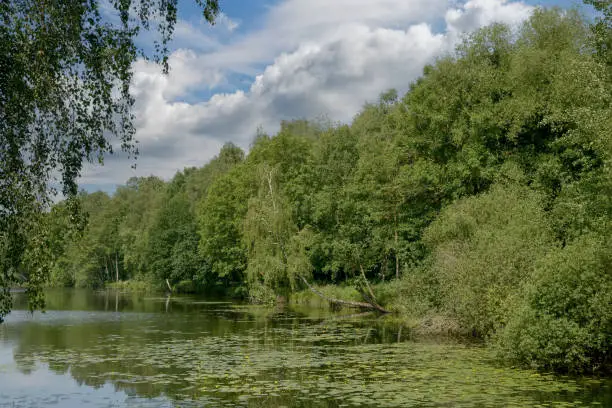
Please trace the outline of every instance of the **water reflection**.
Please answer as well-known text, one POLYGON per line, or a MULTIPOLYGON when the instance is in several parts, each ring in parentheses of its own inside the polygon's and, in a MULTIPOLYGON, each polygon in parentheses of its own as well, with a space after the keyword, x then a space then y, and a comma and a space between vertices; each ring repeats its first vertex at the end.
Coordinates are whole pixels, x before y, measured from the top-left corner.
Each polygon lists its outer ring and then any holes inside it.
MULTIPOLYGON (((323 309, 264 308, 199 298, 159 298, 120 294, 116 292, 56 291, 48 294, 48 313, 31 315, 22 309, 12 313, 0 330, 0 404, 18 401, 15 406, 39 406, 52 404, 47 399, 50 389, 61 406, 167 406, 278 406, 315 407, 358 406, 454 406, 473 407, 553 405, 563 403, 569 406, 612 405, 612 393, 608 383, 592 380, 588 382, 537 375, 528 371, 506 369, 495 366, 484 348, 448 341, 411 341, 409 332, 387 319, 371 315, 332 314, 323 309)), ((25 308, 25 298, 17 298, 18 307, 25 308)))

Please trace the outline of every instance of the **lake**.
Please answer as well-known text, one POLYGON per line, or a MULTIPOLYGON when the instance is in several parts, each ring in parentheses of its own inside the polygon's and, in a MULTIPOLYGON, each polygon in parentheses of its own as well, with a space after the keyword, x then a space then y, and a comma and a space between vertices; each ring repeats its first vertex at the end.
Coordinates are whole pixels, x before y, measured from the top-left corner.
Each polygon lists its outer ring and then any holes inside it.
POLYGON ((194 297, 161 297, 81 290, 53 290, 47 294, 48 312, 29 314, 24 294, 15 294, 15 309, 0 326, 0 407, 249 407, 553 407, 612 406, 612 385, 608 379, 560 377, 497 365, 489 351, 478 344, 445 338, 415 337, 389 317, 372 314, 356 315, 354 310, 331 311, 326 308, 266 307, 194 297))

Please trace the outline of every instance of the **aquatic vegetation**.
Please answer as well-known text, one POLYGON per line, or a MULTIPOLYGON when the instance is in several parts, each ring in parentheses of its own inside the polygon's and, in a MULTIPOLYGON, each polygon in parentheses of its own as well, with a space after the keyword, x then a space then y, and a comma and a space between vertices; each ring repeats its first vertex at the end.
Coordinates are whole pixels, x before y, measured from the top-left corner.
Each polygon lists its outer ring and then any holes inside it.
POLYGON ((203 301, 196 298, 178 298, 171 302, 188 303, 194 308, 172 313, 50 312, 42 319, 16 318, 3 327, 0 333, 0 350, 7 344, 15 343, 13 354, 16 365, 6 364, 0 366, 0 377, 18 369, 24 373, 35 373, 41 363, 55 373, 71 376, 80 384, 98 388, 111 384, 116 390, 158 401, 172 401, 177 408, 203 405, 245 407, 291 406, 304 407, 349 407, 366 406, 389 407, 497 407, 504 406, 577 407, 609 404, 612 400, 612 389, 608 383, 594 379, 587 380, 541 374, 527 370, 503 368, 495 364, 493 353, 480 345, 438 338, 414 339, 409 331, 390 319, 379 318, 374 314, 359 315, 321 316, 320 308, 308 316, 306 309, 272 309, 259 306, 235 305, 203 301))

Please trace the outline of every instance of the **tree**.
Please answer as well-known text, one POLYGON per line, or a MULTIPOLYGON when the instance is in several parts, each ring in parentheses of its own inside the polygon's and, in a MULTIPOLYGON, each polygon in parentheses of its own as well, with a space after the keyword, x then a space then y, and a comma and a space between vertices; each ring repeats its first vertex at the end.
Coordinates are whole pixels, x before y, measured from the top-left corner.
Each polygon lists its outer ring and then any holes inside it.
POLYGON ((594 35, 597 48, 598 56, 607 64, 609 68, 612 68, 612 1, 608 0, 584 0, 584 3, 592 6, 599 14, 595 22, 591 27, 594 35))
POLYGON ((118 237, 116 232, 121 220, 120 213, 123 211, 118 200, 113 201, 109 195, 103 192, 96 192, 91 194, 83 193, 78 196, 80 211, 87 219, 87 224, 83 229, 82 234, 73 234, 65 245, 62 255, 58 258, 52 271, 52 277, 54 281, 59 280, 78 287, 98 287, 104 284, 116 271, 115 255, 119 245, 118 237))
POLYGON ((198 250, 199 237, 197 233, 195 214, 191 211, 189 202, 186 198, 185 193, 181 191, 172 191, 172 184, 176 184, 176 176, 173 183, 169 185, 165 195, 165 200, 157 214, 149 232, 148 253, 149 266, 151 275, 159 281, 167 280, 174 284, 184 280, 192 280, 199 267, 198 250))
POLYGON ((148 256, 149 235, 163 201, 164 197, 165 184, 161 179, 152 176, 144 178, 131 178, 125 187, 118 187, 114 198, 122 198, 125 205, 128 209, 119 228, 119 236, 123 255, 124 277, 128 279, 143 278, 149 270, 150 260, 148 256))
MULTIPOLYGON (((177 19, 177 1, 133 0, 111 2, 113 15, 106 16, 99 1, 13 0, 0 3, 0 249, 1 264, 0 276, 0 318, 10 310, 9 287, 14 284, 28 245, 38 245, 33 238, 38 230, 37 217, 50 203, 50 182, 57 182, 66 196, 76 196, 78 179, 84 160, 103 162, 104 154, 113 152, 118 145, 131 154, 136 154, 132 109, 134 101, 129 91, 132 74, 132 64, 138 56, 151 56, 136 45, 137 35, 144 29, 156 28, 160 35, 151 57, 161 63, 165 73, 168 69, 168 47, 177 19)), ((44 306, 39 291, 48 271, 44 267, 31 275, 26 284, 32 308, 44 306)), ((202 7, 205 20, 213 22, 219 10, 218 0, 195 0, 202 7)))
POLYGON ((497 348, 501 355, 508 360, 533 367, 561 372, 588 373, 608 372, 612 364, 612 286, 612 249, 610 245, 608 229, 602 234, 590 232, 581 236, 564 248, 557 248, 539 261, 532 279, 523 283, 520 293, 513 305, 507 324, 496 336, 497 348))
MULTIPOLYGON (((349 126, 323 126, 305 121, 283 122, 277 135, 258 134, 247 156, 234 145, 226 145, 215 159, 202 168, 187 168, 167 184, 159 180, 131 180, 111 197, 103 193, 83 195, 79 202, 91 220, 82 237, 64 244, 62 214, 70 214, 69 203, 58 204, 42 228, 32 230, 23 267, 24 277, 39 269, 40 244, 55 240, 49 251, 62 254, 56 275, 90 286, 137 274, 155 283, 167 279, 185 288, 204 289, 220 286, 227 294, 250 295, 251 299, 268 300, 293 290, 300 282, 332 303, 383 310, 378 302, 431 321, 434 327, 449 326, 491 339, 508 359, 562 371, 592 371, 611 366, 611 248, 608 237, 612 219, 612 80, 604 49, 587 22, 574 11, 537 9, 516 31, 497 23, 469 35, 455 52, 428 67, 401 100, 393 90, 382 94, 378 103, 366 105, 349 126), (310 283, 354 283, 367 303, 335 299, 310 283), (395 277, 393 282, 377 286, 378 300, 368 280, 395 277), (114 276, 108 258, 118 253, 114 276), (433 322, 435 313, 448 318, 433 322)), ((0 252, 9 254, 5 240, 0 240, 0 252)))
POLYGON ((490 335, 506 320, 508 301, 514 295, 519 284, 530 277, 536 261, 552 247, 553 235, 542 210, 542 197, 534 191, 511 182, 494 185, 491 190, 483 194, 464 198, 445 208, 440 215, 427 229, 424 239, 432 251, 431 270, 439 285, 438 300, 441 310, 459 321, 465 330, 483 336, 490 335))
POLYGON ((199 250, 202 257, 210 267, 210 271, 203 278, 207 286, 221 285, 226 288, 240 286, 243 279, 243 273, 246 267, 246 249, 242 242, 242 226, 247 209, 248 198, 254 193, 252 167, 245 163, 241 163, 232 168, 229 172, 216 179, 208 189, 208 193, 200 203, 198 210, 198 221, 200 238, 199 250))
POLYGON ((310 247, 310 254, 311 262, 319 278, 335 280, 338 275, 344 272, 344 264, 336 252, 337 244, 340 239, 339 226, 343 219, 340 210, 347 199, 346 187, 352 179, 359 156, 359 152, 357 147, 358 139, 356 132, 352 132, 350 126, 343 126, 335 129, 330 129, 322 134, 317 144, 313 146, 313 158, 307 186, 306 193, 310 198, 311 206, 309 221, 313 228, 313 235, 310 247))
MULTIPOLYGON (((245 217, 243 239, 248 252, 248 265, 246 269, 247 278, 252 299, 260 285, 273 290, 295 288, 295 271, 290 270, 289 261, 291 254, 290 240, 298 230, 291 216, 291 208, 286 198, 281 195, 278 179, 278 168, 264 163, 258 167, 257 172, 259 188, 256 196, 249 199, 248 209, 245 217)), ((256 299, 261 301, 266 299, 256 299)))

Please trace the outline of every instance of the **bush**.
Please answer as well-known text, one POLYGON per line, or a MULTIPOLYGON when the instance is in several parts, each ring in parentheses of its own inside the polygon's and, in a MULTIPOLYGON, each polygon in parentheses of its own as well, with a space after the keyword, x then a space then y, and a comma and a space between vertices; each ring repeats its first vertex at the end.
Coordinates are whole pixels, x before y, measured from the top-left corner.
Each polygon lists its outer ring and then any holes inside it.
POLYGON ((275 303, 276 299, 276 295, 273 289, 259 282, 255 281, 248 288, 248 298, 251 303, 260 304, 266 304, 271 305, 275 303))
POLYGON ((495 338, 500 355, 518 363, 556 371, 577 373, 601 371, 612 368, 612 246, 604 236, 592 233, 583 236, 563 249, 557 249, 539 262, 532 281, 526 285, 506 326, 495 338))
POLYGON ((159 285, 150 282, 138 280, 125 280, 127 281, 109 282, 105 284, 105 288, 110 289, 121 291, 130 292, 138 292, 147 293, 162 292, 163 288, 159 285))
POLYGON ((384 305, 390 310, 412 319, 418 319, 424 317, 436 309, 436 300, 439 300, 439 285, 432 273, 431 269, 426 267, 406 269, 400 280, 395 280, 383 285, 377 285, 375 293, 383 306, 384 305))
MULTIPOLYGON (((351 301, 363 301, 362 297, 353 285, 319 285, 315 284, 314 287, 326 297, 351 301)), ((290 294, 290 302, 295 305, 307 305, 315 307, 329 307, 329 302, 316 294, 309 289, 306 288, 300 291, 290 294)), ((373 289, 375 294, 378 296, 378 284, 373 289)))
POLYGON ((173 290, 177 293, 188 294, 192 294, 197 292, 197 290, 196 286, 194 282, 190 280, 182 280, 176 284, 173 290))
POLYGON ((494 185, 489 192, 460 200, 446 208, 425 232, 424 239, 432 251, 431 264, 431 274, 439 284, 439 302, 440 312, 458 320, 462 327, 475 335, 484 336, 492 334, 498 326, 504 324, 508 310, 508 306, 520 283, 531 275, 536 261, 552 247, 553 235, 542 210, 542 198, 538 193, 512 183, 494 185))

